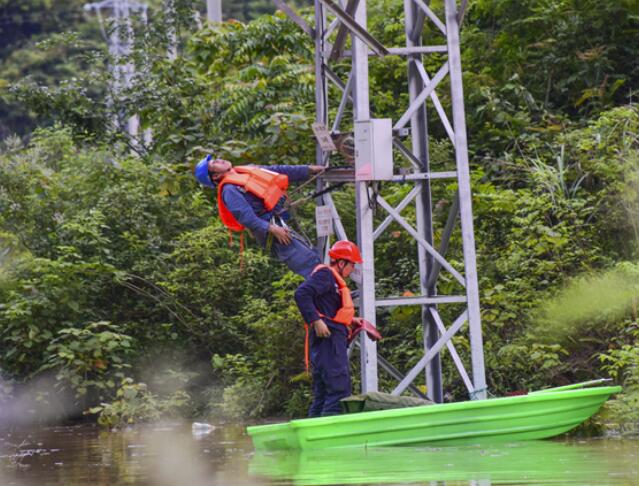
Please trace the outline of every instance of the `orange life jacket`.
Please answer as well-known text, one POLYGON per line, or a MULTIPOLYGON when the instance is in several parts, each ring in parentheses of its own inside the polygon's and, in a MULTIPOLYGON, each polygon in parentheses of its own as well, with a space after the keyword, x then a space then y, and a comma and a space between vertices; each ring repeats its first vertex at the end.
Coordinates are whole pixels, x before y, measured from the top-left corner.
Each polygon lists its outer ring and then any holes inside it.
POLYGON ((257 167, 241 166, 236 166, 234 171, 223 177, 219 183, 217 195, 219 216, 223 224, 232 231, 242 231, 246 228, 240 223, 236 219, 224 203, 222 195, 224 185, 229 183, 240 186, 240 187, 261 199, 267 211, 271 211, 285 194, 289 184, 289 180, 287 175, 257 167))
POLYGON ((341 306, 334 317, 326 316, 318 312, 321 317, 325 317, 334 322, 342 324, 346 326, 350 326, 355 315, 355 311, 350 291, 345 281, 336 269, 330 266, 323 264, 319 264, 314 268, 313 273, 323 268, 329 269, 332 273, 337 283, 341 299, 341 306))
MULTIPOLYGON (((322 318, 326 318, 332 321, 349 327, 352 323, 355 313, 354 307, 350 291, 345 281, 336 269, 324 264, 319 264, 313 269, 312 274, 323 268, 329 269, 332 273, 337 283, 341 299, 341 305, 334 317, 326 316, 318 311, 318 313, 322 318)), ((305 324, 306 337, 305 338, 305 360, 306 370, 308 373, 309 365, 309 325, 305 324)))

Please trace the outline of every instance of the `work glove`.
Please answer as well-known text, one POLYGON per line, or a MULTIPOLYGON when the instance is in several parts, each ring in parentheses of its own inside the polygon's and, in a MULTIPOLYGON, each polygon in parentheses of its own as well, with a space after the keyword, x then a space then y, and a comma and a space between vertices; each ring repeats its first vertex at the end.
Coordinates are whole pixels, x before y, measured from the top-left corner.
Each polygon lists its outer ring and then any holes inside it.
POLYGON ((354 319, 352 323, 349 327, 348 344, 350 345, 360 332, 365 331, 370 340, 377 341, 382 340, 382 336, 376 328, 370 322, 363 319, 354 319))

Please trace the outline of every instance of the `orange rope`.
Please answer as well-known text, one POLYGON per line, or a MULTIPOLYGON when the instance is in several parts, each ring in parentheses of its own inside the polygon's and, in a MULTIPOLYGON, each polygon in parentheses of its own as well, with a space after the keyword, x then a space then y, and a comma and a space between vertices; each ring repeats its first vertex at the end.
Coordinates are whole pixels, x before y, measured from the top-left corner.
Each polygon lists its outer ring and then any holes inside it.
POLYGON ((244 232, 241 232, 240 235, 240 272, 243 272, 244 264, 244 232))
MULTIPOLYGON (((239 250, 240 268, 240 272, 242 272, 244 267, 244 250, 245 246, 244 235, 244 231, 241 231, 240 234, 239 250)), ((228 246, 232 248, 233 240, 233 234, 230 228, 228 231, 229 238, 228 241, 228 246)))

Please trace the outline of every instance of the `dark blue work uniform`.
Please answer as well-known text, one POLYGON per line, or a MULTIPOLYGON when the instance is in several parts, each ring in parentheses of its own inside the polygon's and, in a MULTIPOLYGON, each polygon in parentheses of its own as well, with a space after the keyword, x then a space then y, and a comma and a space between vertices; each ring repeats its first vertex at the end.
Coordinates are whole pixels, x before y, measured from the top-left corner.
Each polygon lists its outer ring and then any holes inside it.
MULTIPOLYGON (((270 211, 266 211, 262 199, 244 190, 239 186, 230 183, 224 185, 222 197, 228 209, 232 213, 236 220, 252 232, 258 242, 262 247, 266 247, 269 221, 273 215, 277 215, 286 221, 290 218, 288 211, 282 210, 286 199, 282 197, 275 207, 270 211)), ((321 261, 317 251, 294 237, 289 245, 283 245, 274 238, 271 247, 275 257, 288 266, 290 270, 306 278, 310 275, 312 271, 321 261)), ((272 166, 256 166, 260 168, 287 175, 290 182, 302 181, 309 177, 309 166, 270 165, 272 166)))
POLYGON ((351 383, 347 347, 347 327, 319 315, 335 316, 341 305, 341 299, 336 281, 331 271, 326 268, 322 268, 313 274, 303 283, 298 287, 295 293, 295 300, 305 322, 309 324, 310 356, 313 384, 313 401, 309 410, 309 417, 325 416, 339 414, 341 410, 339 400, 351 395, 351 383), (321 318, 326 323, 330 330, 331 334, 328 338, 320 338, 315 334, 314 327, 310 324, 321 318))

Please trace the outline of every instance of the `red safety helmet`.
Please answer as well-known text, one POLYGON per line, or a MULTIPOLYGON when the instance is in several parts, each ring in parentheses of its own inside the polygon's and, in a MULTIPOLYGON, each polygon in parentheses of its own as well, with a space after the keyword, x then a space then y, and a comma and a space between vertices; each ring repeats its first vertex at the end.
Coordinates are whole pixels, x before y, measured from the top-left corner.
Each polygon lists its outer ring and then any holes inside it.
POLYGON ((346 240, 340 240, 333 244, 333 245, 329 251, 329 255, 332 259, 337 260, 343 259, 355 263, 361 263, 363 262, 360 251, 356 244, 346 240))

